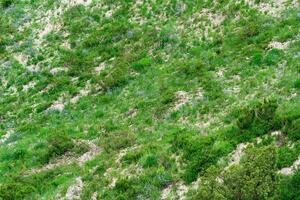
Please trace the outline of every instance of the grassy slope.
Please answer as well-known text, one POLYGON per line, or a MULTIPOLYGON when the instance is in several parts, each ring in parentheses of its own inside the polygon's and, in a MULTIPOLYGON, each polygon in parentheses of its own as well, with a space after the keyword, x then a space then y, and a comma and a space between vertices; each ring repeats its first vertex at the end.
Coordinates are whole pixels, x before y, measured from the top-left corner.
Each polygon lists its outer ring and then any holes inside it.
POLYGON ((276 172, 282 168, 291 166, 300 153, 300 118, 299 37, 300 19, 297 1, 286 0, 278 8, 267 1, 246 2, 240 1, 129 1, 94 1, 88 5, 66 3, 52 0, 26 0, 13 2, 2 0, 0 11, 0 120, 0 134, 2 138, 0 145, 0 199, 54 199, 65 195, 70 185, 74 184, 76 177, 82 177, 84 185, 81 192, 81 199, 89 199, 93 195, 99 199, 158 199, 167 192, 170 199, 184 197, 199 199, 291 199, 298 196, 300 172, 288 177, 280 175, 276 172), (90 148, 77 141, 93 141, 102 151, 80 167, 76 161, 36 173, 29 173, 33 169, 38 169, 61 158, 75 160, 90 148), (239 144, 249 142, 241 163, 224 171, 231 153, 239 144), (271 137, 273 131, 281 131, 281 136, 271 137), (269 5, 267 12, 263 12, 262 5, 269 5), (256 143, 259 137, 263 142, 256 143))

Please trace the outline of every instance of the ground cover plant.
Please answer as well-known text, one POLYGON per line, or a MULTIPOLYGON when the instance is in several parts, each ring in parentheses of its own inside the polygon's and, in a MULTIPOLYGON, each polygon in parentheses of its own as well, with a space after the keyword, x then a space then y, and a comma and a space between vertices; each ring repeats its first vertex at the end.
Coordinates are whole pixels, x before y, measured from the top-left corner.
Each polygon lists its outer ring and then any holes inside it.
POLYGON ((300 199, 300 96, 300 2, 296 0, 225 0, 221 1, 157 0, 136 1, 132 0, 57 0, 0 0, 0 199, 213 199, 300 199))

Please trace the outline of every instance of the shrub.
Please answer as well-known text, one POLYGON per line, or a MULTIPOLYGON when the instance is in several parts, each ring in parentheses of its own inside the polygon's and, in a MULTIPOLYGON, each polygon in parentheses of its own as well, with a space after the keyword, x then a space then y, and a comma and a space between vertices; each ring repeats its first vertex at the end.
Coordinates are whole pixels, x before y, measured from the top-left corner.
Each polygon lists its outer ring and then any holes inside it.
POLYGON ((277 115, 277 120, 279 121, 280 125, 282 128, 283 133, 288 135, 289 138, 293 140, 299 140, 300 138, 300 106, 299 101, 295 100, 297 101, 291 101, 286 104, 282 106, 277 115))
POLYGON ((187 166, 184 173, 182 178, 188 183, 195 181, 200 173, 201 174, 210 166, 216 163, 221 157, 226 155, 232 151, 233 147, 231 144, 215 140, 214 136, 193 136, 190 134, 181 134, 175 136, 173 143, 173 147, 178 150, 182 150, 184 158, 187 162, 187 166))
POLYGON ((186 77, 191 79, 195 77, 200 76, 206 71, 206 67, 205 66, 202 62, 203 61, 199 61, 199 59, 193 59, 193 60, 186 62, 178 61, 178 63, 177 63, 180 67, 178 71, 178 76, 182 76, 182 75, 186 76, 186 77))
POLYGON ((276 101, 274 100, 265 100, 262 102, 257 103, 254 105, 246 108, 241 111, 237 121, 237 125, 243 133, 244 132, 250 132, 255 135, 257 136, 262 135, 276 128, 277 124, 276 123, 275 113, 278 106, 276 101))
POLYGON ((0 185, 0 199, 11 200, 19 199, 23 199, 30 194, 36 191, 36 189, 31 185, 24 185, 24 183, 15 181, 16 182, 12 182, 0 185))
POLYGON ((56 170, 56 171, 51 170, 44 172, 41 173, 30 175, 31 176, 14 175, 6 182, 0 184, 0 199, 7 200, 31 199, 40 199, 40 195, 45 192, 55 188, 57 185, 53 182, 55 182, 54 179, 61 175, 61 171, 60 170, 56 170))
POLYGON ((155 106, 155 112, 154 110, 155 115, 157 118, 161 118, 170 107, 170 106, 174 101, 176 99, 175 96, 175 92, 173 90, 169 89, 163 85, 160 88, 160 96, 158 100, 158 104, 159 105, 155 106))
POLYGON ((294 148, 292 148, 292 149, 286 146, 279 148, 277 154, 278 152, 278 158, 277 167, 278 169, 282 169, 282 168, 291 166, 293 163, 298 157, 298 153, 296 149, 294 148))
POLYGON ((265 199, 273 199, 276 194, 277 185, 276 172, 276 152, 274 147, 262 147, 264 148, 255 149, 253 148, 248 150, 244 161, 238 165, 234 165, 220 175, 220 171, 215 169, 213 170, 209 170, 205 176, 206 177, 200 181, 203 183, 199 189, 198 193, 195 197, 195 199, 265 199), (218 181, 217 178, 222 179, 222 181, 218 181))
POLYGON ((69 151, 74 147, 74 143, 72 141, 70 137, 64 134, 58 135, 59 134, 54 134, 56 135, 51 136, 47 139, 47 143, 49 148, 49 153, 51 157, 54 156, 58 156, 62 155, 68 151, 69 151))
POLYGON ((4 7, 2 8, 7 8, 13 4, 14 2, 14 0, 1 0, 0 2, 0 6, 4 7))
POLYGON ((88 147, 85 145, 75 145, 71 138, 67 134, 61 133, 62 134, 57 133, 50 136, 46 139, 46 143, 40 147, 39 148, 41 149, 37 149, 40 155, 36 155, 40 158, 38 160, 42 163, 48 163, 50 160, 63 155, 67 153, 67 152, 77 154, 81 154, 87 151, 88 147))
POLYGON ((289 138, 293 140, 299 140, 300 138, 300 118, 295 120, 294 120, 286 125, 284 129, 284 132, 286 132, 289 138))
POLYGON ((268 65, 274 65, 278 63, 281 57, 281 50, 275 49, 273 49, 269 51, 266 56, 264 62, 268 65))
POLYGON ((137 62, 133 63, 132 66, 134 70, 138 71, 142 71, 147 68, 151 66, 153 62, 152 58, 148 57, 144 58, 143 58, 137 62))
POLYGON ((285 200, 290 200, 292 199, 299 200, 300 194, 300 189, 299 191, 300 185, 300 171, 296 172, 293 176, 282 177, 284 178, 280 181, 279 190, 279 195, 280 199, 285 200))
POLYGON ((294 87, 298 89, 300 89, 300 79, 297 79, 294 83, 294 87))
POLYGON ((263 62, 263 57, 262 53, 255 53, 252 58, 251 63, 253 65, 261 65, 263 62))

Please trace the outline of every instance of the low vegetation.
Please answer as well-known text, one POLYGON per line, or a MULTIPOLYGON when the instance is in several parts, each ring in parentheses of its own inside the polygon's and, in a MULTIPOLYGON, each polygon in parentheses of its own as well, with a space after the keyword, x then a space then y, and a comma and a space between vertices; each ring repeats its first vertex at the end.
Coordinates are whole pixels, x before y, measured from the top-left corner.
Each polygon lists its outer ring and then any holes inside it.
POLYGON ((183 199, 298 199, 300 194, 300 173, 298 169, 300 156, 300 64, 300 17, 299 0, 268 1, 242 0, 208 1, 166 0, 162 1, 104 0, 71 1, 59 0, 0 0, 0 199, 183 199))

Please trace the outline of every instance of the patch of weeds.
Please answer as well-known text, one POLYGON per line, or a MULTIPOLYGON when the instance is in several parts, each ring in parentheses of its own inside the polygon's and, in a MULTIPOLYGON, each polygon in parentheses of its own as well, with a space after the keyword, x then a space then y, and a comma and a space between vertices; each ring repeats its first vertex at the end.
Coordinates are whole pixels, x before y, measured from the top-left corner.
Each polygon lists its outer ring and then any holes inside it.
POLYGON ((1 159, 2 160, 10 160, 15 164, 17 162, 24 162, 29 154, 29 151, 23 148, 16 148, 8 151, 2 152, 1 159))
POLYGON ((163 49, 169 44, 173 44, 176 43, 177 39, 175 36, 176 30, 171 25, 168 25, 164 26, 161 30, 159 34, 160 44, 160 48, 163 49))
POLYGON ((170 107, 173 102, 174 102, 176 98, 175 97, 175 93, 174 89, 168 89, 165 83, 161 83, 161 85, 159 89, 160 93, 160 96, 158 100, 157 98, 157 104, 154 109, 155 109, 155 116, 158 118, 162 118, 166 112, 170 107))
POLYGON ((0 198, 3 199, 12 200, 19 199, 23 199, 36 191, 35 187, 31 185, 25 184, 19 181, 15 181, 2 185, 0 185, 0 192, 1 190, 0 198))
POLYGON ((178 69, 178 73, 176 75, 183 78, 182 82, 186 81, 187 80, 194 80, 194 81, 199 83, 204 90, 205 92, 205 96, 211 100, 215 100, 223 96, 223 90, 220 83, 214 78, 214 68, 210 65, 205 63, 201 60, 197 59, 192 59, 191 61, 174 63, 177 65, 179 65, 178 69))
POLYGON ((241 18, 241 19, 239 23, 241 26, 242 24, 242 28, 240 32, 240 35, 242 39, 248 39, 257 35, 262 31, 261 28, 262 22, 261 18, 262 19, 257 13, 254 12, 251 14, 246 18, 241 18))
POLYGON ((204 72, 207 70, 204 64, 199 60, 193 59, 193 60, 186 62, 182 62, 182 61, 175 64, 179 65, 178 74, 178 76, 183 76, 183 75, 187 78, 192 78, 190 79, 201 76, 203 73, 204 72))

